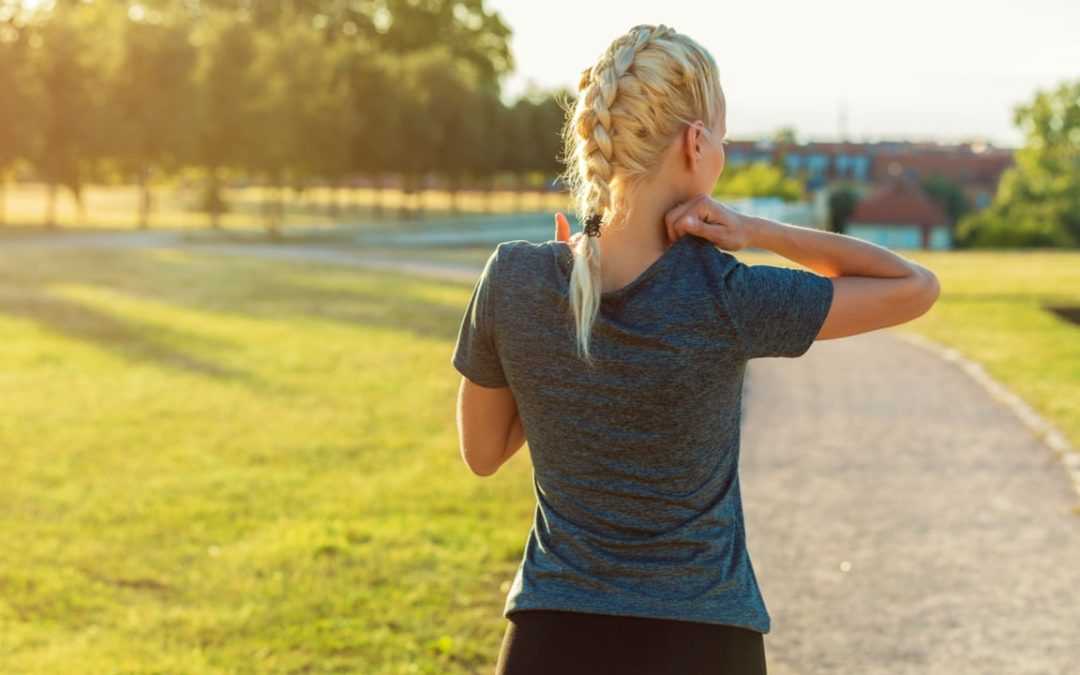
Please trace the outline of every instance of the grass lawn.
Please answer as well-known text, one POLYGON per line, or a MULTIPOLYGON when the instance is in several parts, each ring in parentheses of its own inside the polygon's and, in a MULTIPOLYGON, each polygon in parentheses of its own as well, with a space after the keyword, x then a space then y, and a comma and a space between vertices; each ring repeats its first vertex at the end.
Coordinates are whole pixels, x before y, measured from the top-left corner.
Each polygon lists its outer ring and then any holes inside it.
MULTIPOLYGON (((529 462, 517 456, 493 480, 473 477, 458 457, 453 405, 459 377, 448 360, 471 286, 344 268, 163 251, 5 250, 0 246, 0 326, 6 341, 0 356, 0 531, 6 546, 0 567, 0 673, 242 672, 490 673, 503 631, 502 604, 531 522, 533 501, 529 462)), ((1054 422, 1080 447, 1080 329, 1041 309, 1041 303, 1080 304, 1080 253, 912 253, 940 275, 944 295, 931 313, 903 327, 953 346, 975 359, 1054 422)), ((747 262, 784 262, 771 254, 739 253, 747 262)), ((491 250, 476 250, 480 263, 491 250)))
POLYGON ((151 251, 0 251, 0 401, 0 531, 5 547, 0 569, 0 673, 240 673, 244 672, 485 673, 492 669, 504 625, 501 607, 531 521, 533 502, 528 461, 515 458, 496 481, 472 476, 458 455, 453 405, 459 378, 448 359, 470 287, 353 269, 151 251))

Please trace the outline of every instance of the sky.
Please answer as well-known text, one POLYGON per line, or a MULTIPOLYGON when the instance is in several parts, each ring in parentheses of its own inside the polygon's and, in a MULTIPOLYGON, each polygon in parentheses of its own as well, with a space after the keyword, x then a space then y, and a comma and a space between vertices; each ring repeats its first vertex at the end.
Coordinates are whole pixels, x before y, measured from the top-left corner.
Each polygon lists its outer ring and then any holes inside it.
POLYGON ((662 23, 695 39, 715 56, 726 99, 728 134, 734 141, 768 135, 784 125, 794 127, 800 140, 838 141, 844 127, 848 141, 909 139, 948 142, 984 140, 999 146, 1019 147, 1024 136, 1012 121, 1013 106, 1031 101, 1038 89, 1051 90, 1063 81, 1080 79, 1080 3, 1076 0, 909 0, 899 3, 877 0, 729 1, 719 0, 487 0, 486 7, 498 11, 513 31, 511 44, 517 70, 504 80, 505 98, 514 100, 530 86, 575 88, 581 72, 596 61, 612 40, 638 23, 662 23))

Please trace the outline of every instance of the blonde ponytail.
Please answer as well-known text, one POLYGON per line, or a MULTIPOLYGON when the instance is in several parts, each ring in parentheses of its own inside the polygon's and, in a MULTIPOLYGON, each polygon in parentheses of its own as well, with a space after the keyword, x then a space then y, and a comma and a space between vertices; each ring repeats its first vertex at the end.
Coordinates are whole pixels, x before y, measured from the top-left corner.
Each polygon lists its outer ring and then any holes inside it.
MULTIPOLYGON (((711 128, 723 97, 715 62, 709 52, 686 36, 665 25, 640 25, 614 40, 593 66, 583 71, 578 86, 579 95, 572 108, 567 107, 567 118, 562 133, 566 170, 560 176, 570 188, 579 221, 583 222, 594 213, 603 217, 602 231, 612 227, 615 216, 625 220, 629 192, 659 164, 659 159, 680 129, 681 119, 701 119, 711 128)), ((588 363, 593 363, 589 347, 591 330, 601 303, 600 251, 595 237, 580 236, 573 247, 573 266, 570 278, 570 305, 577 333, 577 353, 588 363)))

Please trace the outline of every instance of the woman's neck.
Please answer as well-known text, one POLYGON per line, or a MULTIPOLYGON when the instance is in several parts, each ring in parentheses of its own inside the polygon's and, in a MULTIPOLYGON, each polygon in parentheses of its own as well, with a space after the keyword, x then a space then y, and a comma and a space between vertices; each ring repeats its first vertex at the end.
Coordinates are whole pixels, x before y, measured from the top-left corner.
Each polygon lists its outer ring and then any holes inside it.
POLYGON ((645 188, 636 191, 629 208, 624 212, 616 212, 612 219, 612 226, 603 228, 601 237, 596 242, 600 249, 602 277, 602 293, 621 288, 632 281, 660 257, 669 247, 664 218, 668 211, 690 197, 674 189, 645 188))
POLYGON ((613 259, 620 259, 630 263, 646 259, 653 260, 668 248, 667 233, 663 217, 677 205, 690 198, 675 189, 643 188, 636 192, 629 208, 612 216, 612 225, 603 229, 603 237, 597 240, 604 265, 613 259))

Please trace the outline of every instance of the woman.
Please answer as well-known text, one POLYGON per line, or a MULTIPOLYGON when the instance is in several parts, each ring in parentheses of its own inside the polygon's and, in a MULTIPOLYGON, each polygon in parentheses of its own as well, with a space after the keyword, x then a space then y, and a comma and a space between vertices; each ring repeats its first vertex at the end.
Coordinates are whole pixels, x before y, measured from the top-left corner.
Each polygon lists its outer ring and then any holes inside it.
POLYGON ((638 25, 614 41, 583 77, 564 131, 568 179, 585 232, 570 239, 564 219, 555 240, 537 244, 522 240, 500 243, 488 259, 463 317, 452 361, 462 376, 457 412, 462 459, 479 476, 491 475, 528 440, 537 502, 523 556, 503 608, 508 622, 496 668, 499 674, 766 673, 763 637, 771 623, 747 552, 738 474, 740 403, 746 361, 761 357, 799 357, 817 340, 848 336, 902 323, 924 314, 938 298, 938 281, 930 271, 883 248, 851 237, 739 214, 707 196, 724 168, 725 103, 713 57, 693 40, 665 26, 638 25), (771 250, 813 270, 743 264, 728 252, 751 246, 771 250))

